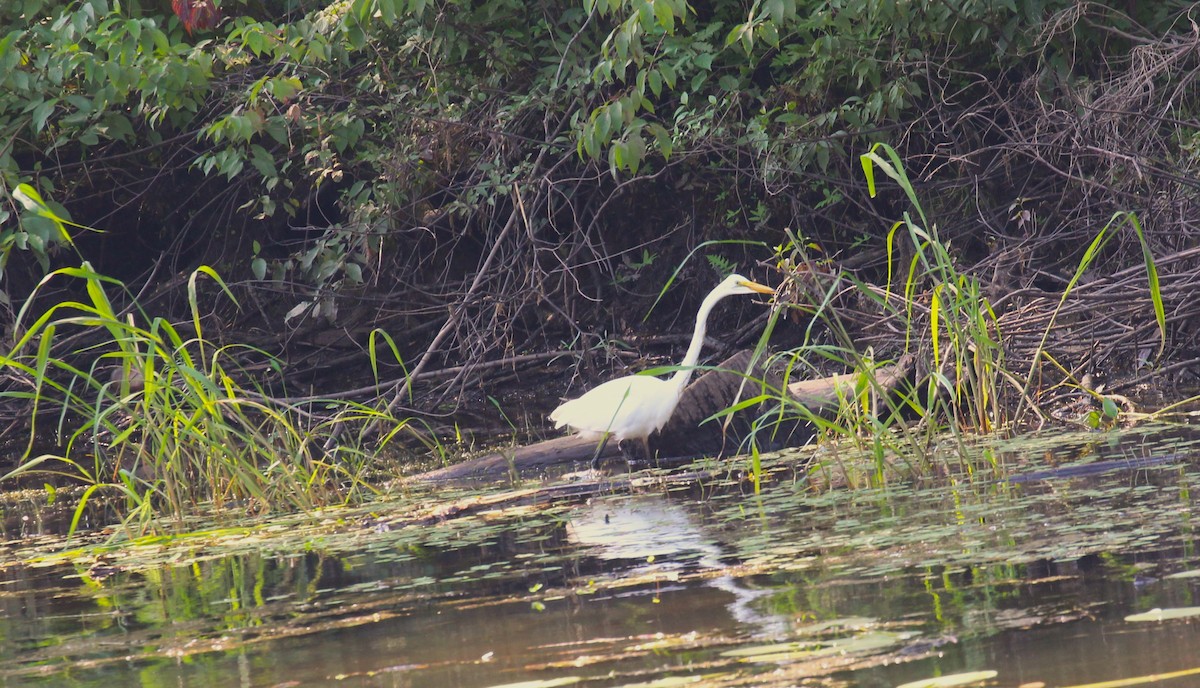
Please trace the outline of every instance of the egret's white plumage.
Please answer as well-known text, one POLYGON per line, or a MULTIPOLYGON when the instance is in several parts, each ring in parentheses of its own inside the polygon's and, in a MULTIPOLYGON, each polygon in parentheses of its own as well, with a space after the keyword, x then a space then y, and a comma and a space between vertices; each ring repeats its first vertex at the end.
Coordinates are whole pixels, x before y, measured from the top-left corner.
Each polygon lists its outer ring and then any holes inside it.
POLYGON ((775 294, 771 288, 735 274, 724 280, 706 296, 698 311, 694 332, 689 347, 678 372, 668 379, 639 375, 626 376, 603 383, 578 398, 563 403, 550 414, 556 428, 568 427, 584 437, 603 441, 609 439, 639 441, 648 452, 647 437, 665 425, 673 413, 688 382, 702 349, 709 314, 718 301, 730 295, 755 293, 775 294))

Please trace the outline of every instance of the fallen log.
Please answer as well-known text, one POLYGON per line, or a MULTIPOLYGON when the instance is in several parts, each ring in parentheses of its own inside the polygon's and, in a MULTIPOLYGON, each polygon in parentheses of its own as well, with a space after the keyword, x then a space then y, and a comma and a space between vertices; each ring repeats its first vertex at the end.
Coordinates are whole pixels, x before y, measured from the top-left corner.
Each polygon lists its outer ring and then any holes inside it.
MULTIPOLYGON (((671 459, 736 455, 753 431, 752 423, 771 408, 767 403, 751 406, 734 413, 728 423, 723 419, 705 420, 743 400, 760 396, 764 383, 773 390, 782 388, 782 376, 776 371, 764 371, 759 365, 749 373, 751 352, 743 351, 725 360, 716 368, 701 375, 686 388, 671 419, 661 432, 651 436, 649 443, 654 455, 671 459)), ((467 461, 413 476, 415 480, 433 481, 494 477, 535 472, 554 466, 589 462, 598 450, 596 441, 571 435, 546 440, 531 445, 496 451, 467 461)), ((860 377, 854 373, 787 384, 788 394, 815 416, 826 416, 836 412, 845 397, 852 396, 860 377)), ((772 429, 769 436, 758 435, 758 447, 763 451, 802 444, 812 436, 813 428, 805 419, 794 417, 772 429)), ((874 375, 881 390, 891 391, 912 372, 912 357, 906 357, 893 364, 881 367, 874 375)), ((600 452, 601 460, 621 456, 615 442, 610 442, 600 452)))

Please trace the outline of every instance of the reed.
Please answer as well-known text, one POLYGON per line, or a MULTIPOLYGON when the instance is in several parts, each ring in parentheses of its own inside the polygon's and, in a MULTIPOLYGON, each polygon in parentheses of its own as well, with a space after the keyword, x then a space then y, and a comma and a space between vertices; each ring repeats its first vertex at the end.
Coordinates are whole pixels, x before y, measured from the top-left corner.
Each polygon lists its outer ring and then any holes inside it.
MULTIPOLYGON (((977 277, 960 266, 952 249, 930 221, 895 149, 878 143, 860 158, 870 194, 875 197, 877 172, 901 188, 911 206, 886 232, 887 275, 882 288, 844 271, 816 281, 811 276, 831 269, 811 256, 805 243, 785 229, 786 241, 777 248, 776 261, 794 288, 781 291, 801 295, 783 304, 811 322, 800 347, 775 355, 774 368, 785 371, 783 388, 772 389, 760 381, 758 395, 739 404, 738 409, 769 400, 772 411, 760 418, 750 442, 755 452, 781 425, 801 421, 811 423, 818 437, 849 444, 876 457, 868 473, 838 465, 851 484, 859 480, 876 485, 887 480, 890 472, 923 473, 933 469, 931 447, 949 440, 963 445, 959 457, 973 454, 965 448, 971 436, 1004 430, 1032 416, 1045 417, 1036 404, 1038 374, 1044 364, 1059 365, 1046 348, 1059 312, 1117 230, 1128 227, 1141 245, 1152 307, 1163 345, 1166 339, 1165 310, 1154 257, 1135 214, 1117 212, 1088 245, 1046 324, 1032 359, 1008 360, 1002 323, 977 277), (878 317, 896 324, 896 346, 886 348, 889 356, 915 356, 919 373, 912 385, 896 390, 881 390, 873 372, 893 360, 877 357, 873 347, 855 336, 857 330, 840 316, 838 306, 850 294, 878 317), (782 391, 790 380, 825 375, 830 368, 852 371, 858 379, 844 391, 837 409, 815 413, 782 391), (818 322, 825 334, 819 343, 811 334, 818 322)), ((764 347, 779 318, 770 319, 759 346, 764 347)), ((1116 413, 1116 404, 1103 397, 1104 414, 1116 413)))
POLYGON ((100 495, 118 504, 128 530, 139 533, 200 512, 236 508, 240 513, 309 509, 356 500, 374 491, 368 479, 377 451, 401 434, 424 437, 409 420, 394 418, 379 408, 340 400, 312 400, 296 404, 271 397, 258 381, 267 373, 279 373, 280 363, 266 352, 244 345, 219 345, 205 337, 197 296, 197 280, 208 277, 236 305, 236 298, 214 270, 203 266, 192 274, 187 285, 191 320, 184 327, 141 312, 118 315, 105 290, 124 289, 122 283, 95 272, 86 262, 82 267, 56 269, 43 279, 18 316, 16 331, 22 333, 0 365, 28 383, 25 389, 1 391, 0 397, 26 402, 33 411, 29 440, 19 465, 0 480, 9 481, 37 474, 86 484, 71 524, 74 532, 91 501, 100 495), (35 319, 29 315, 29 305, 43 286, 60 279, 82 280, 87 299, 56 303, 35 319))

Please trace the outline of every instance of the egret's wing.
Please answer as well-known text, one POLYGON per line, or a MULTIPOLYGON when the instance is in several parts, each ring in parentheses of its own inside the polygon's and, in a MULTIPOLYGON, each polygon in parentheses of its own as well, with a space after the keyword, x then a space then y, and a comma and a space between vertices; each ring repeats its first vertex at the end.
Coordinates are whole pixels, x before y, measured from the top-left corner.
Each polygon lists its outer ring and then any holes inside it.
POLYGON ((641 431, 656 410, 664 388, 668 387, 666 381, 650 376, 627 376, 601 384, 580 397, 562 404, 549 415, 557 427, 568 426, 580 433, 610 433, 618 438, 644 436, 649 433, 641 431))

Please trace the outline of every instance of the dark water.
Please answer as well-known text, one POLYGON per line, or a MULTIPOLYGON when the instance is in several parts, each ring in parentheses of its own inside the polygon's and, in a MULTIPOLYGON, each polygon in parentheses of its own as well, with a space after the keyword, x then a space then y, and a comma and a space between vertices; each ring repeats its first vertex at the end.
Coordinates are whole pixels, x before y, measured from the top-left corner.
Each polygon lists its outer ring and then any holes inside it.
MULTIPOLYGON (((664 481, 635 491, 549 507, 519 502, 449 519, 415 518, 417 505, 450 495, 413 493, 365 510, 103 549, 97 540, 77 542, 73 552, 51 537, 17 537, 0 546, 0 686, 491 686, 533 681, 530 685, 818 685, 887 686, 957 672, 995 670, 991 685, 1071 686, 1200 668, 1200 617, 1147 622, 1125 620, 1133 613, 1200 606, 1200 562, 1192 503, 1200 478, 1200 458, 1187 431, 1165 431, 1030 439, 955 450, 952 475, 919 484, 893 479, 881 487, 817 489, 813 478, 777 478, 756 495, 736 476, 701 487, 664 481)), ((826 458, 839 469, 871 462, 848 453, 826 458)), ((1183 676, 1163 685, 1200 685, 1200 673, 1183 676)), ((777 459, 779 466, 795 465, 795 454, 777 459)))

